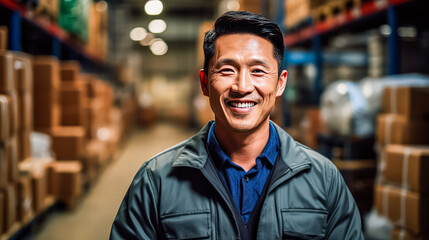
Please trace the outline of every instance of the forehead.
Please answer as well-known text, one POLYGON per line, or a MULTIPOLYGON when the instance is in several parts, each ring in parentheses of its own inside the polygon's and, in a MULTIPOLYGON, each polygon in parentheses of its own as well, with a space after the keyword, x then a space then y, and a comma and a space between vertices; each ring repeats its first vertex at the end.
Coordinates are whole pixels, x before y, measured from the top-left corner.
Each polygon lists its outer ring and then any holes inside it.
POLYGON ((235 56, 239 55, 249 57, 254 56, 258 56, 275 60, 273 52, 274 48, 273 44, 269 41, 263 38, 253 34, 226 34, 228 35, 223 35, 217 38, 215 44, 215 53, 214 58, 217 59, 226 55, 231 56, 235 56))

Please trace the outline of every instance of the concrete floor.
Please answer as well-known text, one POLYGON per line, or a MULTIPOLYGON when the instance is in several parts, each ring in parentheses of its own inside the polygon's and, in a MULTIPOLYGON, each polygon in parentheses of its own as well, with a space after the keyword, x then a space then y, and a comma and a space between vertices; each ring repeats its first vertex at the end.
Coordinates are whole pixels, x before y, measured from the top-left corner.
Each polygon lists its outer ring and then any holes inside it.
POLYGON ((121 202, 135 174, 143 162, 163 150, 193 135, 195 132, 180 126, 175 126, 168 123, 159 123, 150 128, 135 130, 130 136, 125 144, 120 157, 105 170, 97 182, 84 197, 82 201, 74 211, 56 213, 48 218, 41 231, 36 235, 34 239, 39 240, 55 240, 59 239, 64 240, 108 239, 112 223, 121 202))

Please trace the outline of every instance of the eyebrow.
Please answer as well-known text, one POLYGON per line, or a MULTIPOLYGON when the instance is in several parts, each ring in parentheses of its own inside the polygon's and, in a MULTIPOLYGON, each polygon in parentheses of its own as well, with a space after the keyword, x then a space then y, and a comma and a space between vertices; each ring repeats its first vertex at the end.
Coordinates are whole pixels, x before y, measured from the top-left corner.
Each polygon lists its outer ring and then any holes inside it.
MULTIPOLYGON (((224 64, 231 65, 237 65, 237 63, 234 59, 226 58, 224 59, 222 59, 216 62, 215 67, 215 68, 219 68, 222 65, 226 65, 224 64)), ((265 60, 261 59, 251 59, 248 65, 252 66, 255 65, 262 65, 265 67, 269 67, 269 62, 265 60)))

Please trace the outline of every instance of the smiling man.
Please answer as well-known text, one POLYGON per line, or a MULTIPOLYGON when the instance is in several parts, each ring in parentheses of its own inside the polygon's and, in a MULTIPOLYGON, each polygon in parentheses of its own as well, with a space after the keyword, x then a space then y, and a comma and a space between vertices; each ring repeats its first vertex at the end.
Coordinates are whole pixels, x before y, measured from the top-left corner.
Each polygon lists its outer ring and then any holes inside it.
POLYGON ((216 120, 210 122, 195 136, 159 154, 143 164, 134 179, 124 199, 112 226, 111 239, 335 239, 363 239, 360 217, 355 203, 340 174, 331 162, 317 153, 294 141, 287 133, 270 121, 270 113, 273 109, 276 97, 283 95, 287 80, 287 73, 282 66, 284 47, 282 34, 277 25, 259 15, 246 12, 229 12, 222 15, 216 22, 213 30, 206 33, 204 41, 205 68, 200 71, 201 90, 208 97, 216 120))

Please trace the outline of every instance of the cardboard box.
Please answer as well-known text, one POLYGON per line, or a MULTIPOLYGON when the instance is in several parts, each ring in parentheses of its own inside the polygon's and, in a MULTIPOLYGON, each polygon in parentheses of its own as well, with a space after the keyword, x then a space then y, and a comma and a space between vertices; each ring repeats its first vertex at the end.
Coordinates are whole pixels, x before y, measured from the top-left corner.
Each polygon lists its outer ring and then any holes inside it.
POLYGON ((7 185, 9 181, 8 180, 8 163, 7 159, 6 148, 5 146, 1 144, 0 147, 0 190, 5 188, 7 185))
POLYGON ((32 175, 32 189, 33 197, 32 195, 33 208, 34 212, 36 215, 40 213, 45 210, 46 207, 47 189, 48 188, 47 175, 45 171, 44 172, 32 175))
POLYGON ((429 235, 429 230, 427 227, 429 224, 429 207, 426 203, 428 202, 429 198, 418 193, 399 188, 394 186, 377 184, 375 187, 375 206, 379 214, 389 219, 396 226, 405 228, 415 234, 429 235))
POLYGON ((57 21, 60 8, 58 0, 39 0, 37 5, 36 12, 38 16, 44 17, 49 20, 53 22, 55 22, 57 21))
POLYGON ((8 47, 8 28, 5 26, 0 26, 0 50, 6 50, 8 47))
POLYGON ((3 95, 0 94, 0 141, 5 141, 10 138, 10 137, 13 133, 13 131, 14 127, 12 127, 13 123, 12 106, 11 98, 9 96, 3 95))
POLYGON ((79 159, 84 156, 85 134, 85 129, 82 127, 62 126, 51 129, 50 134, 52 138, 52 149, 55 153, 58 160, 64 160, 79 159))
POLYGON ((18 102, 19 114, 19 121, 18 125, 20 126, 20 129, 24 129, 31 130, 33 129, 33 95, 31 91, 28 91, 24 92, 18 93, 18 99, 17 97, 18 102))
POLYGON ((13 65, 13 55, 10 51, 0 50, 0 93, 10 95, 8 94, 15 93, 16 91, 14 78, 13 65))
POLYGON ((7 232, 14 224, 16 221, 16 197, 15 188, 14 184, 8 184, 8 186, 4 189, 5 199, 4 204, 5 208, 4 210, 3 229, 3 233, 7 232))
POLYGON ((54 195, 56 195, 58 199, 65 198, 72 196, 76 196, 82 194, 82 164, 78 161, 58 161, 51 164, 54 171, 53 191, 54 195))
POLYGON ((405 229, 403 228, 395 227, 392 229, 391 236, 391 240, 424 240, 428 238, 424 238, 420 235, 414 235, 405 229))
POLYGON ((72 85, 63 83, 61 87, 61 106, 64 106, 63 107, 72 105, 83 106, 87 101, 87 94, 86 90, 87 90, 85 86, 81 84, 74 84, 72 85))
POLYGON ((19 114, 18 112, 18 128, 22 128, 31 129, 33 128, 33 64, 32 57, 27 54, 19 52, 13 52, 14 69, 14 73, 16 81, 17 97, 19 114))
POLYGON ((19 176, 18 167, 18 154, 19 148, 18 143, 18 139, 16 135, 13 135, 5 144, 6 148, 6 152, 8 171, 8 178, 9 182, 15 182, 17 181, 19 176))
POLYGON ((383 146, 389 144, 429 144, 429 126, 428 121, 418 120, 409 120, 404 116, 392 114, 379 114, 377 121, 377 131, 376 133, 377 143, 383 146))
POLYGON ((32 188, 31 176, 21 176, 18 181, 16 185, 17 187, 17 219, 19 222, 24 224, 30 221, 33 216, 32 197, 33 197, 32 188))
POLYGON ((25 53, 19 52, 13 52, 13 62, 14 74, 16 85, 16 90, 21 93, 22 92, 32 92, 33 90, 33 57, 30 55, 25 53))
POLYGON ((429 193, 429 170, 429 146, 393 145, 387 145, 385 149, 385 154, 382 160, 383 161, 381 174, 381 178, 383 182, 392 184, 413 191, 424 193, 429 193))
POLYGON ((76 61, 62 61, 60 67, 61 77, 61 81, 66 82, 74 82, 79 80, 80 78, 80 74, 81 70, 80 63, 76 61))
POLYGON ((64 126, 81 126, 87 129, 88 125, 88 121, 87 110, 86 112, 84 108, 80 109, 66 108, 62 111, 61 121, 61 125, 64 126))
POLYGON ((21 162, 31 157, 32 154, 31 149, 31 143, 30 136, 32 131, 28 129, 21 129, 18 133, 17 137, 18 139, 18 145, 20 150, 18 153, 18 162, 21 162))
POLYGON ((58 90, 60 87, 60 68, 58 60, 53 56, 35 56, 33 63, 33 70, 34 78, 33 83, 35 89, 48 90, 58 90))
POLYGON ((0 235, 4 232, 3 227, 4 223, 5 209, 5 196, 3 192, 4 191, 0 191, 0 235))
POLYGON ((34 58, 34 123, 35 130, 59 126, 60 122, 60 108, 59 104, 60 98, 60 76, 58 60, 54 57, 50 56, 40 56, 34 58))
POLYGON ((393 87, 391 88, 386 88, 383 92, 383 112, 388 113, 396 114, 404 116, 408 119, 424 119, 429 120, 429 104, 424 104, 429 98, 429 87, 393 87))

